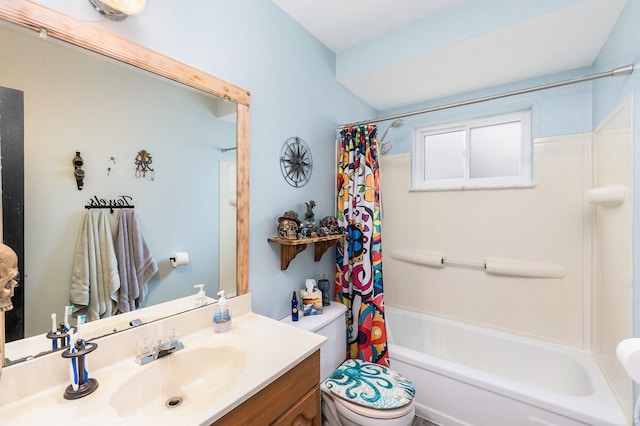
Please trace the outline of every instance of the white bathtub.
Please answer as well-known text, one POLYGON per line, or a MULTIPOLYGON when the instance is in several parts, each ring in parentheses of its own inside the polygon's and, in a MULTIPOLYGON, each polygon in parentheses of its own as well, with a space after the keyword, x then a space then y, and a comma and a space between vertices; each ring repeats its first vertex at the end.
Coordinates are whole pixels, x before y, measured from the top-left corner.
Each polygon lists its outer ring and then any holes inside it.
POLYGON ((389 350, 392 368, 409 378, 416 386, 416 414, 445 426, 463 425, 484 426, 520 426, 629 425, 628 421, 595 362, 589 353, 466 324, 387 306, 385 306, 390 338, 389 350))

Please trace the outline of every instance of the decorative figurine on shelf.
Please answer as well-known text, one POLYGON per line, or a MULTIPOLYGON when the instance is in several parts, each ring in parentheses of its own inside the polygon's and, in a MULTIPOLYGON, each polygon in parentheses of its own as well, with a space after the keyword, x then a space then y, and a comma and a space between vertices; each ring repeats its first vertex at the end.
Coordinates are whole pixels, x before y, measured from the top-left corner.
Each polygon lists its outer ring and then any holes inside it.
POLYGON ((337 218, 333 216, 328 216, 320 220, 320 228, 327 228, 330 235, 339 234, 344 233, 344 229, 341 229, 337 218))
POLYGON ((278 226, 278 233, 279 237, 285 239, 294 240, 298 238, 298 231, 301 223, 296 212, 292 211, 287 211, 282 216, 278 218, 279 225, 278 226))
POLYGON ((315 201, 313 200, 308 201, 310 202, 305 203, 306 209, 304 216, 305 222, 307 224, 311 223, 309 224, 315 225, 315 216, 313 210, 313 209, 316 205, 315 201))
POLYGON ((0 244, 0 312, 4 312, 13 309, 11 298, 14 294, 14 290, 18 283, 18 258, 15 252, 8 246, 4 244, 0 244))
POLYGON ((322 302, 323 306, 330 306, 330 295, 329 291, 330 287, 330 283, 328 279, 326 279, 323 274, 322 278, 318 278, 317 283, 318 288, 321 290, 322 294, 322 302))
POLYGON ((304 222, 302 226, 301 233, 301 238, 309 238, 318 236, 317 231, 315 224, 315 217, 313 209, 316 205, 315 200, 311 200, 305 204, 306 206, 306 210, 304 214, 304 222))
POLYGON ((319 236, 318 232, 314 230, 314 229, 310 227, 305 227, 304 224, 300 231, 300 237, 304 239, 305 238, 314 238, 319 236))

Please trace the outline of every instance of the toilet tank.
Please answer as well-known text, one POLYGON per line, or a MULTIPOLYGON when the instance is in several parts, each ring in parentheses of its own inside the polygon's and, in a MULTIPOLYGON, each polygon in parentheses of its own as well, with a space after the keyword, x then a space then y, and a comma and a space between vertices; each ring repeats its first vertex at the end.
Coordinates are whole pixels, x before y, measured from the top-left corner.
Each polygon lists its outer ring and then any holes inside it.
POLYGON ((282 322, 309 331, 325 336, 327 340, 320 349, 321 363, 321 381, 328 377, 346 358, 347 345, 346 340, 346 307, 341 303, 332 301, 330 306, 323 306, 323 314, 306 316, 300 315, 297 322, 292 321, 290 315, 280 321, 282 322))

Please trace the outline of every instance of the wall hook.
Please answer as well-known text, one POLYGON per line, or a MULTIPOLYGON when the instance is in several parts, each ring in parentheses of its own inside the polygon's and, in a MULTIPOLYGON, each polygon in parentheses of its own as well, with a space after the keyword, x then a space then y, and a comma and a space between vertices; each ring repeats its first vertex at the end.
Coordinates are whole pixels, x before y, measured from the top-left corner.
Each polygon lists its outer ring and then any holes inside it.
POLYGON ((83 160, 81 156, 79 151, 76 151, 76 154, 72 161, 75 169, 74 172, 74 176, 76 180, 78 190, 82 190, 84 178, 85 178, 85 173, 82 169, 83 164, 83 160))
POLYGON ((115 157, 111 155, 108 161, 107 170, 107 176, 110 176, 110 174, 112 170, 111 164, 112 162, 114 166, 116 164, 115 157))
POLYGON ((138 178, 142 177, 146 177, 146 172, 151 172, 151 180, 155 179, 154 178, 153 173, 154 169, 149 166, 152 164, 152 158, 149 152, 145 150, 140 150, 137 155, 134 161, 136 168, 135 176, 138 178))

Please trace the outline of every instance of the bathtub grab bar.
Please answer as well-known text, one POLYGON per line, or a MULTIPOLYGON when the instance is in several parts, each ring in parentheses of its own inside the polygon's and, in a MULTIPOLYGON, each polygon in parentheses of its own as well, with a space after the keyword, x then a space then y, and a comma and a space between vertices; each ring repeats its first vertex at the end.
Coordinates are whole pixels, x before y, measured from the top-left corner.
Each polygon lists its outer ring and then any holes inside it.
POLYGON ((485 272, 492 275, 503 275, 519 277, 540 278, 564 278, 567 273, 566 268, 560 265, 532 262, 516 261, 500 259, 491 259, 487 258, 485 261, 485 272))
POLYGON ((392 250, 390 254, 393 259, 407 263, 415 264, 421 266, 426 266, 440 269, 446 266, 462 267, 467 268, 480 269, 491 275, 499 275, 532 278, 561 278, 565 277, 567 272, 565 266, 544 263, 519 261, 491 258, 487 258, 482 261, 469 261, 454 259, 448 259, 444 254, 403 250, 392 250))
POLYGON ((392 250, 390 254, 393 259, 399 260, 408 263, 425 266, 440 268, 444 267, 444 255, 442 254, 413 251, 403 250, 392 250))
POLYGON ((486 262, 480 262, 468 261, 449 259, 445 257, 443 260, 444 264, 447 265, 460 267, 474 269, 479 269, 486 270, 486 262))

